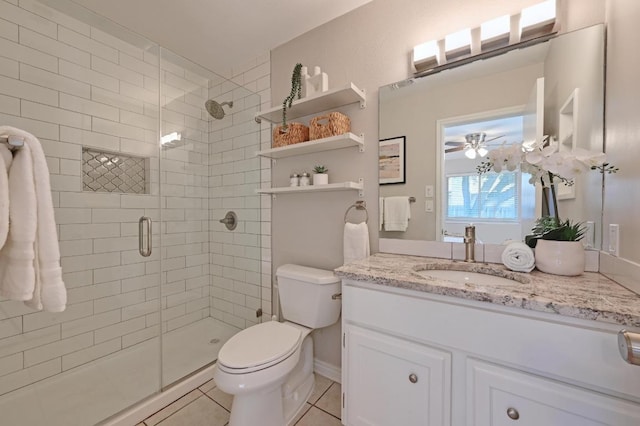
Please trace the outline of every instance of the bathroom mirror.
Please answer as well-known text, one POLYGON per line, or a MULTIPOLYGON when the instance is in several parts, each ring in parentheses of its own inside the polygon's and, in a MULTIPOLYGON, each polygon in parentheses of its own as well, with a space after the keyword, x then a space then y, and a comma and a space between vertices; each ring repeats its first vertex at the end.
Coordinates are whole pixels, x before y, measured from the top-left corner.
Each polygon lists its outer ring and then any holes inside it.
MULTIPOLYGON (((425 76, 382 86, 379 91, 379 139, 405 137, 405 183, 378 186, 381 200, 396 196, 416 198, 410 205, 410 219, 405 231, 385 231, 383 222, 380 238, 447 241, 459 241, 465 225, 473 222, 479 242, 500 244, 509 239, 520 240, 529 232, 535 219, 541 215, 540 190, 529 183, 529 176, 518 172, 478 175, 476 168, 486 157, 488 151, 498 146, 541 138, 546 134, 558 138, 560 150, 579 148, 603 152, 604 60, 604 25, 599 25, 555 36, 549 40, 425 76)), ((591 246, 599 247, 602 209, 602 175, 592 171, 580 175, 573 186, 558 188, 558 205, 560 218, 589 222, 593 231, 585 238, 591 246)))

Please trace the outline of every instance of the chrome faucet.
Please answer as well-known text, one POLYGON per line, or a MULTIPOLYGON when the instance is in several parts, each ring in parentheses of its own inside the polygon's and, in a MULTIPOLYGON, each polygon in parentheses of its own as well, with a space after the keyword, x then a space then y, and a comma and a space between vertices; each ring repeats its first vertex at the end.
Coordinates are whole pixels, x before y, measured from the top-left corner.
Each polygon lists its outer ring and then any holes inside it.
POLYGON ((475 262, 475 226, 471 225, 465 227, 464 239, 465 249, 465 262, 471 263, 475 262))

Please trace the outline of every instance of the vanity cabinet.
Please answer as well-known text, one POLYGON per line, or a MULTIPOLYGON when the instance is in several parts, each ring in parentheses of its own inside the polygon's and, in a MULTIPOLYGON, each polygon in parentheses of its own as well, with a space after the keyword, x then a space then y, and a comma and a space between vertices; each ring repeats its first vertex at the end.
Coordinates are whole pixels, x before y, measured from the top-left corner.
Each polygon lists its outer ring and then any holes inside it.
POLYGON ((623 326, 537 312, 345 279, 343 283, 343 424, 348 425, 408 426, 421 425, 487 426, 526 425, 545 426, 640 425, 640 366, 627 365, 617 351, 617 333, 623 326))
POLYGON ((449 352, 433 348, 354 325, 350 325, 344 330, 348 353, 346 357, 348 380, 351 385, 345 396, 345 405, 348 410, 347 416, 351 425, 431 425, 436 426, 447 424, 450 401, 450 381, 451 357, 449 352))
POLYGON ((638 412, 638 406, 619 399, 613 398, 548 379, 476 360, 468 361, 467 377, 469 385, 467 407, 469 418, 478 426, 563 426, 630 425, 640 425, 640 416, 638 412))

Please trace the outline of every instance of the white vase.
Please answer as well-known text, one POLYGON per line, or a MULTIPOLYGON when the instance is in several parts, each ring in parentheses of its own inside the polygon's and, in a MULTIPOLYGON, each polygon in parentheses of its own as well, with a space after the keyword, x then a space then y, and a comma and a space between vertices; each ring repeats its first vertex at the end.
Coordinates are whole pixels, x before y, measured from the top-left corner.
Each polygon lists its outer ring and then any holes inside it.
POLYGON ((559 241, 538 239, 535 251, 535 260, 536 268, 543 272, 559 275, 570 276, 580 275, 584 272, 585 262, 584 247, 580 241, 559 241))
POLYGON ((327 185, 328 183, 328 174, 324 173, 317 173, 313 175, 313 185, 327 185))

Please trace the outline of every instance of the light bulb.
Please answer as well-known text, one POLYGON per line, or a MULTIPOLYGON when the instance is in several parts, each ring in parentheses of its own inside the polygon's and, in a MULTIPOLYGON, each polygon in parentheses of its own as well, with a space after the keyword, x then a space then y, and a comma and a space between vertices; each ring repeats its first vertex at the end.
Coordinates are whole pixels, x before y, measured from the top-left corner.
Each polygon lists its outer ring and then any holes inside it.
POLYGON ((470 159, 475 159, 476 157, 476 152, 474 149, 470 148, 465 151, 465 156, 470 159))
POLYGON ((483 157, 487 155, 488 151, 488 150, 483 147, 480 147, 477 151, 480 157, 483 157))

